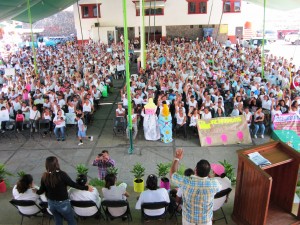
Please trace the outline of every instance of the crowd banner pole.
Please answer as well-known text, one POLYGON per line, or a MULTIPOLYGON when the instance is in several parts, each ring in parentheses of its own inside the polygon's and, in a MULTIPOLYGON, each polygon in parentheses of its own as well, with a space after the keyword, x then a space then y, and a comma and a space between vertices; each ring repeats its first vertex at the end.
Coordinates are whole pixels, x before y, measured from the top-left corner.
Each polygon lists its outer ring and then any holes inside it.
POLYGON ((128 35, 127 16, 127 0, 123 0, 123 11, 124 31, 124 44, 125 54, 126 74, 126 87, 127 91, 128 107, 128 125, 130 146, 127 153, 132 154, 134 150, 133 146, 132 131, 132 108, 131 99, 130 80, 129 61, 128 35))
POLYGON ((30 26, 31 34, 32 50, 33 50, 34 66, 35 75, 37 76, 38 71, 37 70, 36 55, 36 53, 34 43, 33 31, 32 24, 32 18, 31 13, 30 0, 27 0, 27 5, 28 17, 30 26))
POLYGON ((140 0, 140 35, 141 51, 140 56, 141 54, 141 68, 145 69, 145 56, 146 50, 145 52, 146 47, 145 40, 145 20, 144 22, 145 16, 145 11, 144 0, 140 0))
POLYGON ((265 26, 266 10, 266 0, 264 0, 264 8, 263 23, 263 32, 262 47, 262 51, 261 55, 262 59, 261 58, 262 70, 262 78, 265 78, 265 72, 264 74, 265 64, 264 66, 265 62, 265 55, 264 51, 265 47, 265 26))

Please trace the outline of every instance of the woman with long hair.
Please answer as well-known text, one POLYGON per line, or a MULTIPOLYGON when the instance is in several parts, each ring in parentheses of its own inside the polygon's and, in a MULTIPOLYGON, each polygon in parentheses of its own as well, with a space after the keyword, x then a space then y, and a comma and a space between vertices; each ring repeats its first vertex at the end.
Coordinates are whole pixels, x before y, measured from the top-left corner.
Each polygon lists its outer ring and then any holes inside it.
MULTIPOLYGON (((152 174, 150 174, 147 179, 146 183, 146 187, 148 190, 143 191, 140 196, 136 204, 135 208, 137 209, 141 209, 141 205, 144 203, 164 202, 170 203, 170 200, 169 195, 166 189, 164 188, 158 188, 158 179, 156 175, 152 174)), ((162 208, 161 209, 149 210, 145 210, 145 214, 149 215, 150 216, 155 216, 162 215, 166 209, 162 208)))
MULTIPOLYGON (((30 200, 36 202, 37 204, 40 202, 39 197, 40 196, 36 194, 34 190, 35 187, 34 186, 33 178, 30 174, 26 174, 21 177, 20 178, 17 183, 14 187, 12 191, 13 198, 17 200, 30 200)), ((33 214, 39 212, 40 210, 38 207, 35 206, 31 207, 18 207, 19 211, 25 214, 33 214)))
POLYGON ((46 170, 43 174, 41 181, 41 187, 36 193, 40 195, 45 193, 47 198, 48 198, 48 202, 49 208, 53 215, 54 219, 56 225, 62 225, 64 218, 68 223, 68 225, 75 225, 76 223, 73 210, 72 209, 68 195, 67 187, 69 186, 77 189, 84 190, 93 191, 93 187, 88 185, 80 185, 76 183, 70 178, 66 172, 60 170, 58 159, 54 156, 49 156, 46 160, 45 164, 46 170))
MULTIPOLYGON (((127 184, 125 183, 121 183, 120 185, 116 186, 117 177, 113 174, 107 174, 105 177, 105 186, 102 190, 104 200, 108 200, 112 201, 117 200, 126 200, 129 195, 127 191, 126 192, 127 184)), ((125 207, 113 208, 108 208, 109 213, 113 216, 118 216, 122 215, 126 212, 127 208, 126 205, 125 207)))

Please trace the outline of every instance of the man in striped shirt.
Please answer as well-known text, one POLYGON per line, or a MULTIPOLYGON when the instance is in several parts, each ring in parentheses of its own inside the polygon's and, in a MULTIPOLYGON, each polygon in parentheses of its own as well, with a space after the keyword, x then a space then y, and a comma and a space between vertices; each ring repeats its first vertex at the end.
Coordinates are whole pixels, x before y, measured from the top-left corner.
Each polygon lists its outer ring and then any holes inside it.
POLYGON ((179 162, 183 157, 183 149, 177 149, 175 154, 175 158, 173 161, 170 172, 170 176, 174 184, 181 188, 183 193, 182 198, 183 203, 182 212, 182 225, 212 225, 213 207, 214 195, 221 190, 221 185, 216 179, 208 177, 211 168, 209 162, 203 159, 198 162, 195 169, 195 174, 189 177, 180 175, 176 173, 178 166, 179 162))

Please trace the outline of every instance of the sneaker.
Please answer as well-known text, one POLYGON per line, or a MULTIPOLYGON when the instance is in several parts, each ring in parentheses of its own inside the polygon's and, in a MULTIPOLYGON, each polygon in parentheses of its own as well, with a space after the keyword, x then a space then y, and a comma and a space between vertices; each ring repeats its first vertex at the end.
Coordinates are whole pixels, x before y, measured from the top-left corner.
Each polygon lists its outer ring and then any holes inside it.
POLYGON ((62 139, 62 141, 65 141, 65 139, 62 139))
POLYGON ((57 141, 60 141, 59 137, 58 139, 57 137, 57 141))
POLYGON ((36 134, 38 131, 36 128, 35 130, 36 134))
POLYGON ((21 132, 19 130, 19 129, 16 129, 17 133, 21 132))
POLYGON ((83 145, 83 142, 79 142, 78 145, 78 146, 83 145))
POLYGON ((257 135, 254 135, 254 138, 257 139, 257 135))
POLYGON ((264 135, 261 135, 262 140, 264 137, 264 135))
POLYGON ((90 139, 90 141, 93 141, 93 136, 91 136, 90 139))

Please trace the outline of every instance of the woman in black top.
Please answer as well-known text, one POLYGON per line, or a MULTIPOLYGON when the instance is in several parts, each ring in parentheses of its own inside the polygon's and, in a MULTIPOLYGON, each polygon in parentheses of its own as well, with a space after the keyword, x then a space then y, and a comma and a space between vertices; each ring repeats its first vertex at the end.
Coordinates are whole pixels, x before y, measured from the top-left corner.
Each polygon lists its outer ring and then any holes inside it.
POLYGON ((94 187, 90 186, 83 186, 73 182, 71 178, 65 172, 60 170, 58 160, 55 156, 51 156, 46 159, 45 165, 46 171, 43 175, 41 181, 41 187, 36 193, 40 195, 45 193, 47 198, 48 198, 48 202, 49 208, 52 213, 54 217, 55 223, 57 225, 63 225, 63 218, 68 222, 68 225, 75 225, 76 223, 74 216, 74 213, 71 206, 68 195, 67 188, 69 186, 77 189, 84 190, 92 191, 94 187))

